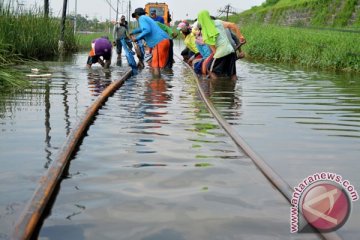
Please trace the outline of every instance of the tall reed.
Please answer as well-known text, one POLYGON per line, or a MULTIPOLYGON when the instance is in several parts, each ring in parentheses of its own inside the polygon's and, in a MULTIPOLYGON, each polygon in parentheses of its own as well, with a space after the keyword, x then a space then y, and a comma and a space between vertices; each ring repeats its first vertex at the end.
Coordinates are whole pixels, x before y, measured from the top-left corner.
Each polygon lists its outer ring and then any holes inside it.
POLYGON ((25 85, 27 85, 27 83, 21 75, 21 74, 16 71, 11 67, 16 63, 21 63, 22 61, 18 54, 15 53, 8 50, 9 46, 0 42, 0 87, 3 86, 7 87, 8 86, 21 87, 25 85))
MULTIPOLYGON (((58 54, 58 42, 60 34, 60 20, 55 18, 45 18, 40 10, 35 9, 18 15, 16 13, 12 13, 9 9, 5 8, 0 3, 0 41, 3 43, 8 44, 18 53, 27 58, 35 58, 40 59, 58 54)), ((65 46, 69 49, 76 47, 76 42, 72 27, 68 24, 65 36, 65 46)))
MULTIPOLYGON (((11 65, 18 64, 20 59, 43 59, 49 57, 56 56, 58 53, 58 44, 60 33, 60 20, 55 18, 45 18, 39 9, 34 9, 19 13, 13 11, 10 6, 1 1, 0 6, 0 83, 16 82, 13 76, 15 72, 8 68, 11 65)), ((67 51, 75 51, 77 48, 75 36, 72 28, 69 23, 67 23, 65 35, 65 47, 67 51)))

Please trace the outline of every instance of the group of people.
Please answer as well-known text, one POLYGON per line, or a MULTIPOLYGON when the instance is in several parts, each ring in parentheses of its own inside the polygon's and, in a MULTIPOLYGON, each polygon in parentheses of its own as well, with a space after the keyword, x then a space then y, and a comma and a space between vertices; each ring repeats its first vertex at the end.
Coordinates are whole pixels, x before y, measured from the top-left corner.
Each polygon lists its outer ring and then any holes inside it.
MULTIPOLYGON (((241 47, 246 41, 236 24, 216 19, 210 15, 207 9, 199 12, 195 23, 191 25, 185 21, 180 22, 177 27, 184 37, 185 50, 181 54, 186 62, 192 66, 197 73, 216 78, 224 76, 236 79, 236 68, 235 63, 237 59, 244 57, 241 47)), ((123 15, 114 32, 114 43, 117 47, 117 52, 121 57, 121 52, 122 46, 120 40, 122 38, 129 38, 130 41, 137 42, 143 39, 152 56, 150 65, 155 76, 160 76, 160 69, 167 68, 171 68, 173 63, 173 39, 177 37, 177 33, 171 28, 164 24, 164 19, 156 14, 156 10, 152 10, 149 17, 143 8, 136 8, 132 15, 139 23, 139 28, 135 29, 129 34, 128 26, 123 15)), ((111 50, 112 44, 108 39, 100 38, 95 40, 94 39, 92 51, 89 55, 88 66, 98 61, 103 66, 108 66, 111 58, 111 50), (103 54, 104 63, 99 57, 99 54, 103 54)))
POLYGON ((237 79, 236 72, 236 68, 235 64, 237 59, 243 58, 244 54, 241 50, 241 46, 247 42, 235 23, 228 22, 217 19, 211 16, 207 10, 204 10, 198 13, 198 17, 192 26, 185 21, 179 23, 177 28, 181 31, 185 38, 184 42, 186 47, 181 54, 184 60, 185 61, 192 65, 196 73, 210 76, 211 78, 215 79, 219 77, 229 77, 234 80, 237 79))

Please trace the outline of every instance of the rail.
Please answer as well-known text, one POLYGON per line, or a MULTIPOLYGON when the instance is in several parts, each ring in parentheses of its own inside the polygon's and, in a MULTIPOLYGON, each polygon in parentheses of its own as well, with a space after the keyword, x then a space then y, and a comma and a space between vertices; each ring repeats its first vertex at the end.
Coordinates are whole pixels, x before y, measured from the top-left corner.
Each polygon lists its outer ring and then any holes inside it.
MULTIPOLYGON (((292 193, 293 193, 291 186, 276 172, 272 169, 270 165, 257 154, 245 141, 236 131, 222 116, 217 110, 214 106, 201 87, 199 79, 197 75, 191 67, 187 64, 183 62, 192 72, 197 86, 198 91, 208 110, 212 114, 219 124, 225 131, 239 148, 250 158, 257 167, 275 188, 284 196, 287 201, 291 204, 292 193)), ((341 240, 342 238, 335 232, 331 232, 327 233, 317 232, 320 237, 325 240, 341 240)), ((176 55, 177 58, 182 61, 180 57, 176 55)))
POLYGON ((32 197, 23 210, 14 227, 11 239, 27 240, 32 238, 41 221, 45 211, 54 193, 56 188, 61 181, 64 170, 69 163, 74 153, 95 116, 98 111, 106 101, 116 90, 122 86, 126 79, 130 77, 133 71, 129 70, 119 79, 113 82, 103 91, 86 111, 84 115, 72 130, 59 152, 56 158, 40 181, 32 197))

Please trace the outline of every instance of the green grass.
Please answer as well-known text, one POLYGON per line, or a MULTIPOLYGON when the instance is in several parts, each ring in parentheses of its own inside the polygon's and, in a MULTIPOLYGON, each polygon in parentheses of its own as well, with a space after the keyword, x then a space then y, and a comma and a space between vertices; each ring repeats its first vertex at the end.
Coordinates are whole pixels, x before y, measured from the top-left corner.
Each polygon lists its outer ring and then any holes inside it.
MULTIPOLYGON (((0 5, 0 42, 8 45, 10 51, 14 51, 18 54, 25 58, 33 58, 40 59, 56 55, 58 54, 58 44, 60 33, 60 23, 59 19, 51 18, 44 18, 40 12, 36 13, 29 12, 21 15, 15 15, 4 9, 3 10, 0 5)), ((73 31, 69 23, 67 23, 65 37, 65 49, 72 51, 76 48, 76 42, 74 34, 71 32, 73 31)))
POLYGON ((360 24, 360 11, 354 18, 353 14, 358 4, 358 0, 268 0, 261 6, 255 7, 240 14, 231 16, 229 21, 240 23, 241 29, 248 41, 244 48, 248 56, 253 58, 262 59, 279 62, 300 64, 304 66, 316 67, 326 69, 360 72, 360 33, 355 32, 359 30, 360 24), (291 24, 294 26, 326 28, 330 30, 318 30, 301 28, 283 27, 278 25, 291 24), (351 33, 342 31, 331 31, 331 27, 334 30, 352 30, 356 33, 351 33), (307 16, 303 18, 294 18, 297 14, 307 16), (295 21, 287 22, 288 17, 293 17, 295 21), (267 24, 263 24, 266 20, 267 24))
POLYGON ((274 5, 274 6, 278 8, 283 7, 285 7, 297 5, 301 5, 305 3, 314 2, 319 1, 317 0, 282 0, 278 1, 278 3, 274 5))
MULTIPOLYGON (((42 12, 39 10, 30 11, 19 14, 14 13, 8 5, 6 5, 2 2, 0 2, 0 82, 0 86, 22 86, 20 83, 25 81, 15 71, 10 69, 15 65, 21 63, 25 59, 43 59, 55 56, 59 54, 58 49, 58 44, 60 33, 60 20, 53 18, 44 18, 42 12)), ((72 52, 77 49, 76 40, 69 22, 67 22, 64 43, 65 41, 65 50, 72 52)))
POLYGON ((15 53, 8 50, 9 46, 0 42, 0 87, 9 87, 9 86, 13 87, 20 88, 27 85, 28 83, 20 73, 12 68, 15 63, 22 63, 23 61, 19 56, 19 55, 15 53))
POLYGON ((359 4, 358 0, 278 0, 280 1, 272 0, 268 0, 260 6, 254 7, 240 14, 232 16, 231 20, 235 22, 250 23, 265 23, 263 22, 281 25, 288 24, 287 21, 292 18, 296 18, 296 13, 304 14, 312 18, 299 18, 298 21, 294 21, 295 25, 301 23, 301 25, 309 26, 326 27, 359 28, 360 24, 360 12, 355 12, 356 6, 360 5, 359 4), (356 13, 354 19, 352 19, 354 13, 356 13))
POLYGON ((348 22, 352 15, 358 2, 358 0, 347 0, 344 4, 340 10, 340 11, 336 16, 334 20, 333 26, 341 26, 339 27, 345 26, 349 23, 348 22))
POLYGON ((281 27, 273 25, 246 25, 241 29, 247 40, 247 44, 243 47, 248 56, 252 58, 269 60, 277 62, 301 64, 300 65, 324 69, 348 71, 360 72, 360 44, 353 44, 359 41, 359 34, 329 31, 323 31, 286 27, 281 27))

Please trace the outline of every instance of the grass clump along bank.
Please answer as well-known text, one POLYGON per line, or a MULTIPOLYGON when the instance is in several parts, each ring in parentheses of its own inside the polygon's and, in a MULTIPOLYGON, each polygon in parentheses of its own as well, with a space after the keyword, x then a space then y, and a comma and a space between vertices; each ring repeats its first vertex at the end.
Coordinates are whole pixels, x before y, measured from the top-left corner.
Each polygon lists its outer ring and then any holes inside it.
POLYGON ((277 26, 273 25, 244 25, 241 29, 247 40, 247 44, 243 47, 248 56, 254 58, 286 63, 293 63, 305 66, 333 70, 349 71, 360 72, 360 47, 359 40, 360 35, 356 33, 329 31, 320 31, 313 29, 307 29, 277 26))
MULTIPOLYGON (((35 10, 18 13, 11 10, 10 6, 3 3, 0 3, 0 79, 0 85, 16 85, 22 80, 16 81, 12 81, 19 76, 14 76, 14 71, 9 68, 21 62, 22 59, 43 59, 49 57, 55 56, 59 54, 58 49, 58 43, 60 35, 60 19, 50 17, 46 18, 40 10, 35 10)), ((68 22, 66 28, 64 43, 65 41, 65 51, 71 51, 76 50, 77 46, 75 37, 73 33, 73 29, 68 22)))

